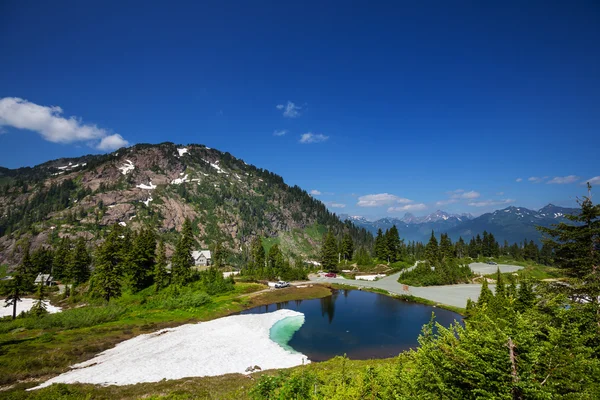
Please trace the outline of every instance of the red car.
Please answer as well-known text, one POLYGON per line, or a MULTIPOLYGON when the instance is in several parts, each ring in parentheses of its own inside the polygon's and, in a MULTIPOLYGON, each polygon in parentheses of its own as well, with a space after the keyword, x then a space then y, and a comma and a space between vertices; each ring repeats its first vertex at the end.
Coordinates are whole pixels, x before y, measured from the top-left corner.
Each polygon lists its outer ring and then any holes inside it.
POLYGON ((331 278, 335 278, 338 276, 334 273, 330 272, 331 273, 327 273, 326 272, 325 277, 331 278))

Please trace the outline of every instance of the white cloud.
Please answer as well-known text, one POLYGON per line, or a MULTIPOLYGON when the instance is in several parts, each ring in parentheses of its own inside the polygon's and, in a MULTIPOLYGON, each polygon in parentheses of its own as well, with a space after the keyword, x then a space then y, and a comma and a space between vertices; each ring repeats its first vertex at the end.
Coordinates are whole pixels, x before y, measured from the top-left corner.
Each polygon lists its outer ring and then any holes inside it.
POLYGON ((292 101, 288 101, 286 105, 282 104, 277 105, 276 108, 279 110, 283 110, 283 115, 284 117, 293 118, 300 116, 300 111, 302 107, 295 105, 292 101))
POLYGON ((442 206, 455 203, 458 202, 458 199, 449 199, 445 200, 441 200, 436 202, 436 206, 442 206))
POLYGON ((570 176, 559 177, 555 177, 547 182, 547 184, 568 184, 573 183, 579 180, 581 178, 580 177, 573 175, 568 175, 570 176))
POLYGON ((480 193, 475 191, 471 191, 467 192, 461 189, 457 189, 457 190, 447 193, 450 195, 451 199, 472 199, 480 197, 480 193))
POLYGON ((310 191, 310 194, 313 195, 319 195, 323 194, 318 190, 314 189, 310 191))
POLYGON ((522 182, 523 180, 523 179, 519 177, 519 178, 516 179, 516 182, 522 182))
POLYGON ((528 181, 534 183, 540 183, 542 182, 544 178, 533 176, 528 178, 528 181))
POLYGON ((397 204, 406 204, 411 203, 414 201, 405 198, 401 198, 397 196, 391 194, 385 193, 379 194, 372 194, 358 197, 358 201, 357 206, 362 207, 377 207, 390 205, 397 204))
POLYGON ((61 107, 55 106, 42 106, 20 98, 10 97, 0 98, 0 126, 6 126, 38 132, 45 140, 56 143, 91 142, 100 150, 108 150, 110 144, 117 144, 121 147, 129 143, 118 134, 111 135, 109 131, 90 124, 83 124, 81 120, 73 116, 66 118, 62 117, 63 111, 61 107))
POLYGON ((504 199, 502 200, 488 200, 476 202, 469 202, 468 204, 469 206, 478 207, 486 207, 491 206, 502 205, 512 203, 516 200, 512 199, 504 199))
POLYGON ((410 204, 402 206, 393 207, 389 207, 387 211, 390 213, 394 212, 407 211, 419 211, 427 209, 426 205, 422 203, 418 203, 416 204, 410 204))
POLYGON ((284 130, 286 129, 282 130, 275 130, 273 134, 275 136, 283 136, 287 134, 288 132, 288 130, 284 130))
POLYGON ((327 140, 328 140, 329 137, 322 134, 316 134, 309 132, 301 135, 300 140, 299 142, 304 144, 317 143, 323 142, 327 140))
POLYGON ((589 181, 590 185, 595 185, 597 184, 600 185, 600 176, 596 176, 589 179, 588 179, 581 183, 581 185, 586 185, 589 181))
POLYGON ((117 134, 112 134, 114 135, 107 136, 101 139, 100 143, 95 147, 98 149, 104 151, 109 151, 119 149, 119 148, 128 146, 128 141, 124 139, 121 135, 117 134))
POLYGON ((328 206, 332 208, 345 208, 346 206, 346 204, 341 203, 337 203, 331 202, 333 203, 328 203, 328 206))

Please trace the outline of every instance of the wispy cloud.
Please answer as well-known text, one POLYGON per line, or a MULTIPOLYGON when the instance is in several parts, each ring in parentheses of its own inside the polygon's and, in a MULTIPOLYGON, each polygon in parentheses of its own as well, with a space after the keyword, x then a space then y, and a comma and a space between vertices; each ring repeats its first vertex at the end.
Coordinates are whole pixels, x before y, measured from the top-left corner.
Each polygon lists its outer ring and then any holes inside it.
POLYGON ((487 200, 476 202, 469 202, 468 204, 469 206, 478 207, 484 207, 502 205, 513 203, 516 200, 512 199, 505 199, 501 200, 487 200))
POLYGON ((570 184, 576 182, 580 179, 580 177, 573 175, 568 175, 570 176, 559 177, 555 177, 547 182, 547 184, 570 184))
POLYGON ((387 210, 389 213, 405 211, 419 211, 427 209, 426 205, 422 203, 418 203, 416 204, 410 204, 402 206, 390 207, 387 210))
POLYGON ((317 196, 323 194, 318 190, 314 189, 310 191, 310 194, 314 196, 317 196))
POLYGON ((332 208, 345 208, 346 206, 346 204, 340 203, 330 202, 332 203, 327 203, 328 206, 332 208))
POLYGON ((371 194, 359 197, 358 200, 357 206, 362 207, 374 207, 387 206, 395 204, 406 204, 414 202, 409 199, 399 197, 391 194, 385 193, 379 194, 371 194))
POLYGON ((447 192, 451 199, 472 199, 480 197, 480 193, 472 190, 467 192, 462 189, 458 189, 453 191, 447 192))
POLYGON ((289 131, 284 129, 282 130, 275 130, 273 133, 274 136, 283 136, 287 134, 288 132, 289 131))
POLYGON ((307 133, 301 134, 299 142, 303 144, 319 143, 328 140, 329 136, 326 136, 322 134, 316 134, 309 132, 307 133))
POLYGON ((545 179, 542 177, 533 176, 528 178, 528 181, 534 183, 540 183, 545 179))
POLYGON ((91 146, 101 150, 112 150, 129 144, 120 134, 112 134, 107 130, 92 124, 83 124, 81 119, 73 116, 68 118, 62 117, 63 109, 57 106, 42 106, 20 98, 12 97, 0 98, 0 126, 6 126, 38 132, 45 140, 56 143, 63 143, 86 142, 91 146))
POLYGON ((292 118, 296 118, 300 116, 300 112, 302 109, 302 107, 298 106, 294 103, 288 100, 287 104, 277 104, 276 108, 283 111, 283 116, 285 117, 292 118))
POLYGON ((516 182, 522 182, 523 180, 523 179, 519 177, 519 178, 516 179, 516 182))
POLYGON ((581 185, 586 185, 589 181, 590 185, 600 185, 600 176, 596 176, 589 179, 588 179, 581 183, 581 185))

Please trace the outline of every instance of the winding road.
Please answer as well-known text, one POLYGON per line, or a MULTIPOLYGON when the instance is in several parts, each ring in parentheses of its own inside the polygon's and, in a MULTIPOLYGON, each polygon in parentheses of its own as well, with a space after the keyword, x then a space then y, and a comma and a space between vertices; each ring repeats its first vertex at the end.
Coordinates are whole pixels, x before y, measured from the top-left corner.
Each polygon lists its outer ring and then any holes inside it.
MULTIPOLYGON (((328 278, 314 275, 309 277, 310 281, 344 284, 359 287, 375 288, 385 290, 393 294, 402 295, 410 295, 422 298, 442 304, 456 307, 465 308, 468 299, 475 301, 478 299, 481 288, 481 284, 462 284, 438 286, 416 287, 403 284, 398 282, 400 275, 415 268, 418 262, 414 266, 376 281, 367 281, 338 278, 328 278)), ((502 272, 512 272, 523 267, 510 266, 506 265, 493 266, 494 270, 499 267, 502 272)), ((474 263, 469 266, 476 272, 479 266, 474 263)), ((492 291, 495 291, 495 285, 491 284, 489 286, 492 291)))

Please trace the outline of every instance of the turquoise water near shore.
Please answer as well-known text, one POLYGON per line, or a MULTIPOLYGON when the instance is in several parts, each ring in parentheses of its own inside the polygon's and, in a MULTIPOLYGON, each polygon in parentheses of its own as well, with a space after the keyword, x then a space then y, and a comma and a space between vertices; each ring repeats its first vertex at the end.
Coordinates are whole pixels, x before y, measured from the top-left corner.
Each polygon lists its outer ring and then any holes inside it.
POLYGON ((271 327, 270 332, 270 339, 277 343, 286 350, 296 353, 296 350, 292 348, 289 344, 290 341, 296 332, 301 328, 305 321, 305 316, 304 315, 298 316, 287 317, 277 322, 271 327))

